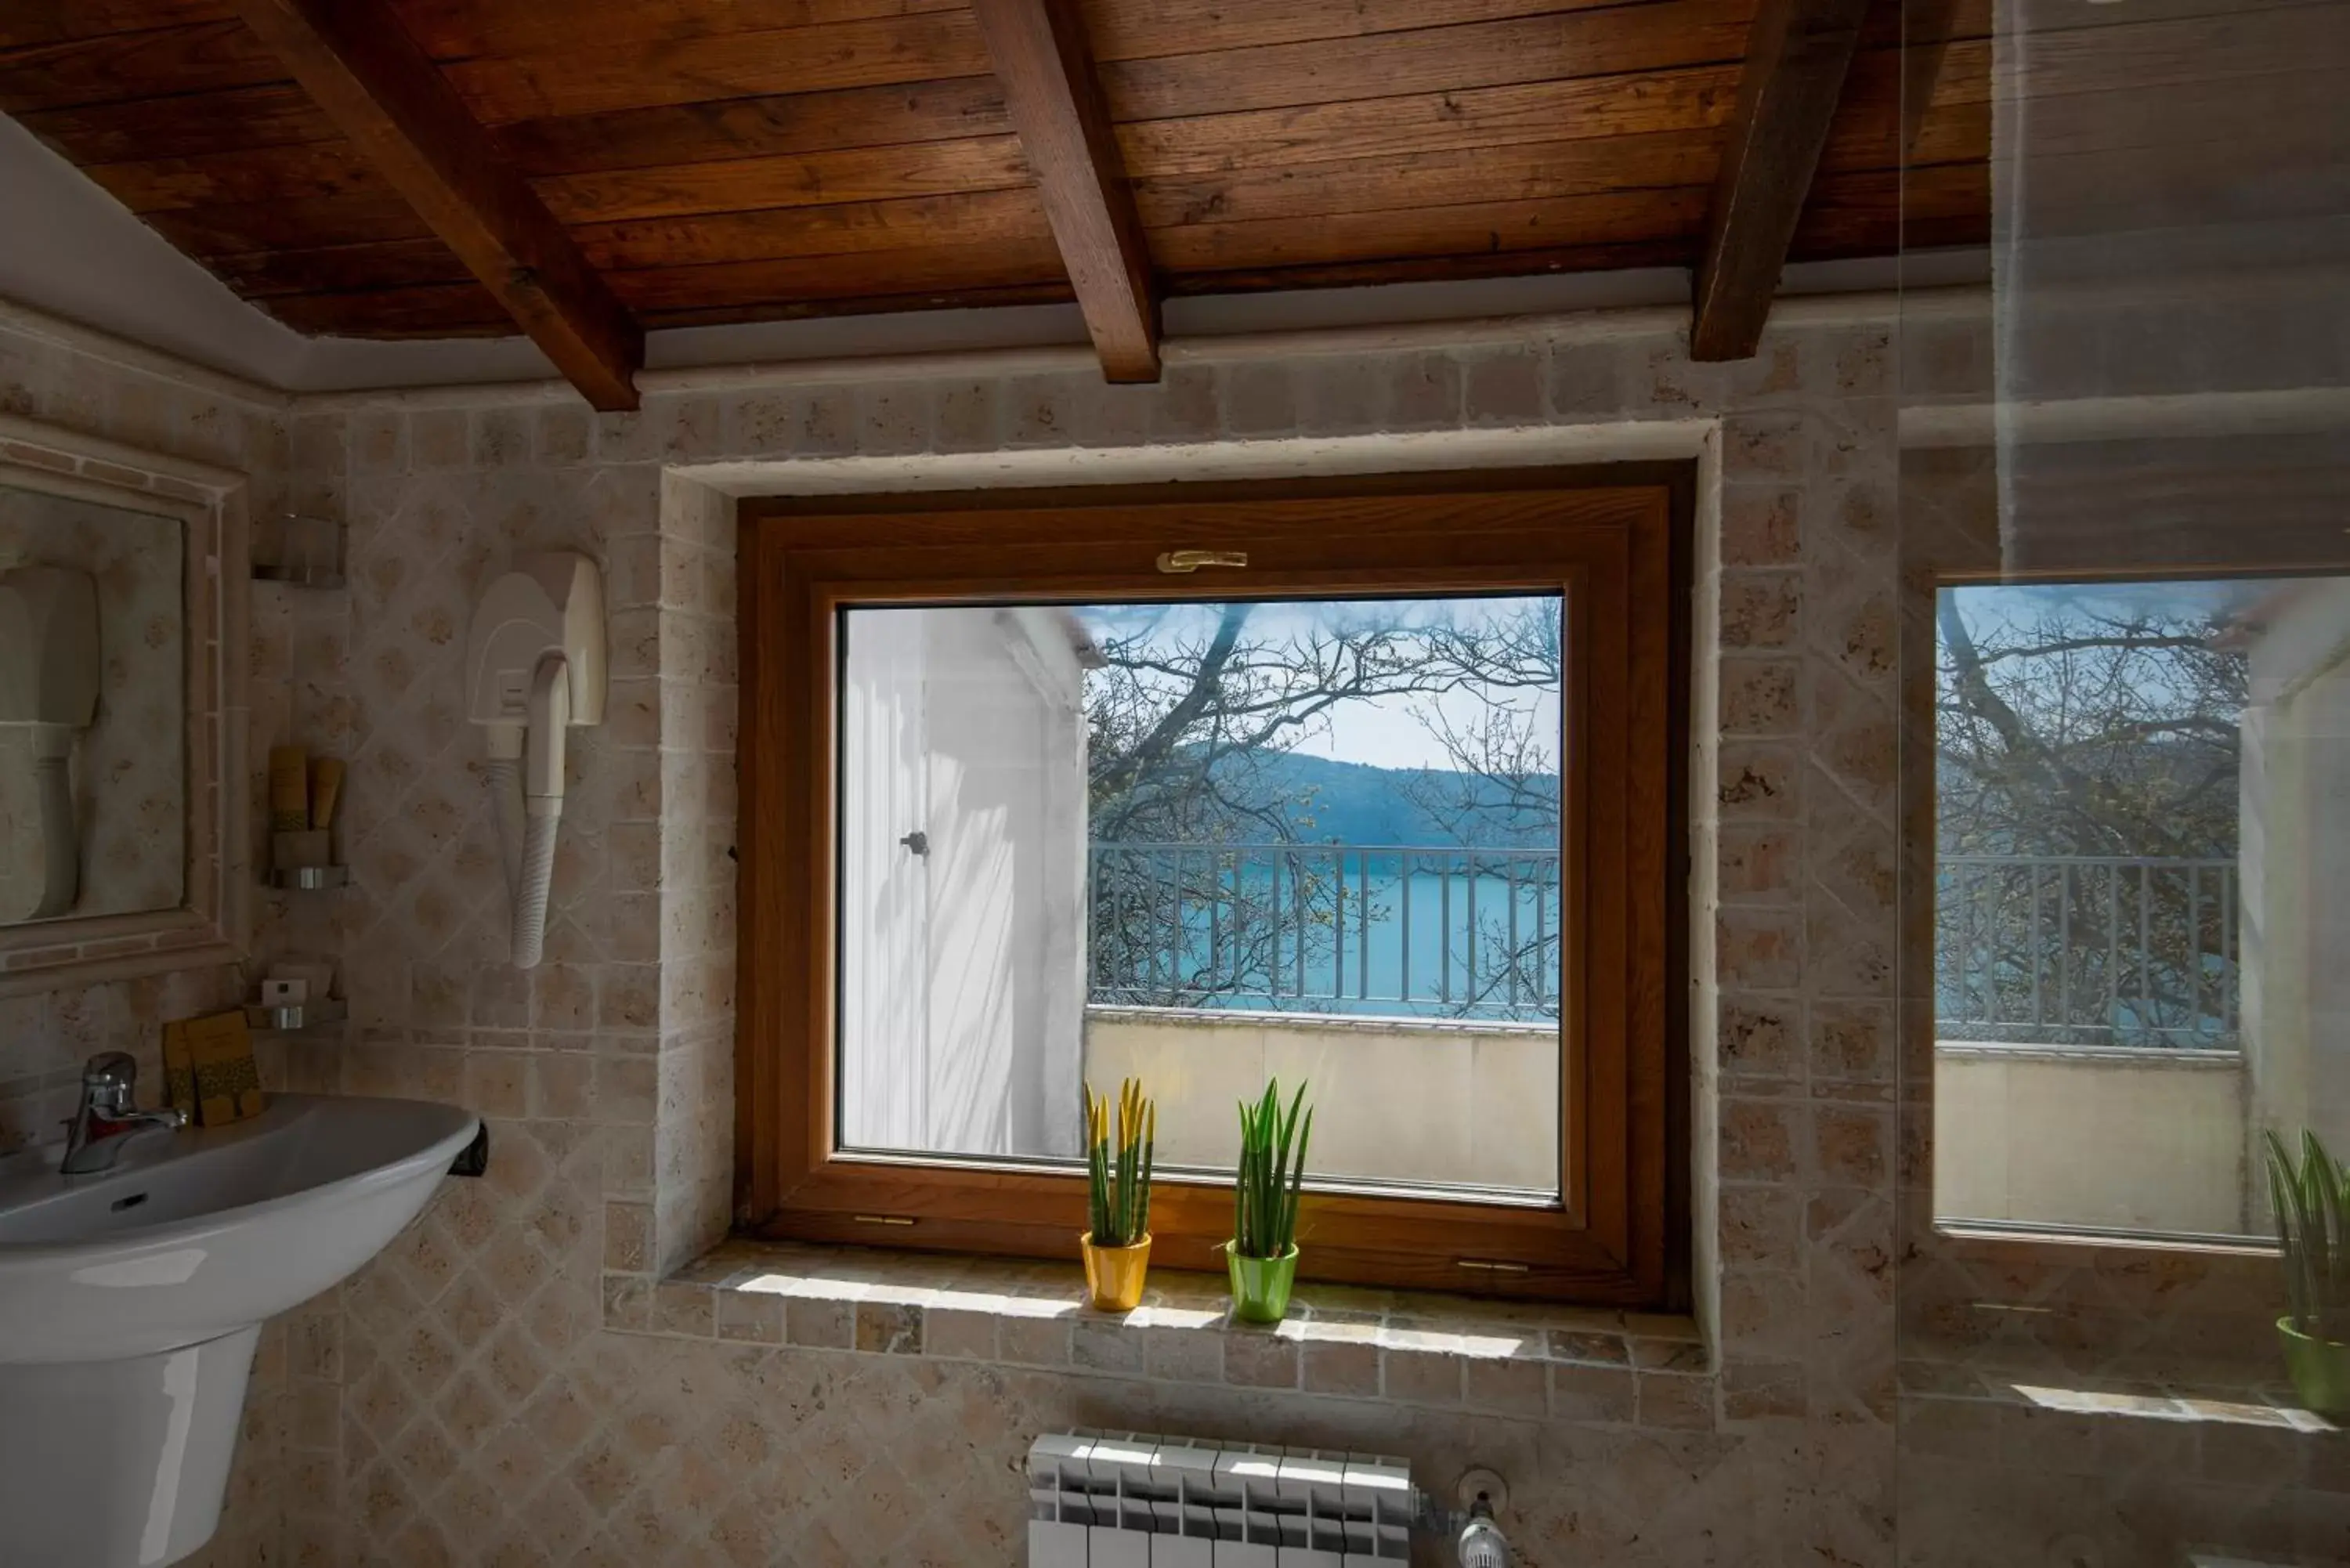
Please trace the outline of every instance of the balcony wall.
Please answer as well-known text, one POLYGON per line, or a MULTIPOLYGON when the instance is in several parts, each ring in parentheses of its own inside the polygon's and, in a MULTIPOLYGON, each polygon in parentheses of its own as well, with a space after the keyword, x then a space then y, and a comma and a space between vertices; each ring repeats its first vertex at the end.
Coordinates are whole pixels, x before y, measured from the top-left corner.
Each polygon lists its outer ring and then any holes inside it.
POLYGON ((2230 1235, 2245 1229, 2245 1075, 2242 1058, 2233 1053, 2155 1049, 2090 1052, 2024 1045, 1944 1044, 1937 1048, 1935 1080, 1935 1211, 1940 1218, 2230 1235))
POLYGON ((1309 1167, 1319 1174, 1555 1189, 1557 1164, 1557 1037, 1555 1025, 1302 1016, 1232 1011, 1093 1007, 1087 1013, 1085 1075, 1096 1086, 1139 1076, 1159 1100, 1158 1163, 1229 1167, 1238 1149, 1236 1101, 1259 1096, 1270 1076, 1286 1086, 1309 1081, 1315 1115, 1309 1167))

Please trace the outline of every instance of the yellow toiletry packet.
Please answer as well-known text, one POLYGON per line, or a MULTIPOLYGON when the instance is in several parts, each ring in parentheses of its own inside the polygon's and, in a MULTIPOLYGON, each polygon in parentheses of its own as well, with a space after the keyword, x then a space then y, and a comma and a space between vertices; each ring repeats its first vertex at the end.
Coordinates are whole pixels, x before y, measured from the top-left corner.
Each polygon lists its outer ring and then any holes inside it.
POLYGON ((167 1023, 164 1035, 166 1078, 172 1103, 192 1111, 192 1120, 201 1127, 221 1126, 259 1115, 266 1105, 260 1085, 246 1019, 242 1009, 167 1023), (181 1099, 184 1092, 193 1103, 192 1107, 181 1099))

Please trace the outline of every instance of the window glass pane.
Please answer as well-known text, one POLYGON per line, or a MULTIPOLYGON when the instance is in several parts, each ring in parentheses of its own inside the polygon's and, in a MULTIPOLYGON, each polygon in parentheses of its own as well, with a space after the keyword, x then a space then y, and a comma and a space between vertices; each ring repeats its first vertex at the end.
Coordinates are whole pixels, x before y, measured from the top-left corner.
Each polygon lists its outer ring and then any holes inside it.
POLYGON ((2268 1228, 2261 1130, 2314 1126, 2342 1147, 2350 1142, 2350 1095, 2340 1043, 2350 1019, 2350 578, 1977 587, 1943 589, 1937 607, 1936 1211, 1948 1219, 2185 1234, 2258 1234, 2268 1228))
POLYGON ((1229 1169, 1237 1147, 1236 1100, 1306 1081, 1317 1112, 1308 1171, 1319 1178, 1546 1201, 1558 1193, 1562 877, 1560 822, 1562 599, 1551 597, 1390 600, 852 608, 842 615, 840 707, 839 1140, 846 1148, 1047 1161, 1077 1156, 1080 1079, 1106 1091, 1133 1075, 1158 1098, 1160 1169, 1229 1169))

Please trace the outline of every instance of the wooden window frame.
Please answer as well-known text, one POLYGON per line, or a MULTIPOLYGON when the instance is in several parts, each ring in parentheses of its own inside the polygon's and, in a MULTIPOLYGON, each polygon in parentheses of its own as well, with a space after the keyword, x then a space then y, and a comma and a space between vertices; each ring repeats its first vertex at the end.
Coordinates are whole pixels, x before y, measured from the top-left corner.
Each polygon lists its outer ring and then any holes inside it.
MULTIPOLYGON (((1684 463, 1286 483, 744 501, 740 514, 743 681, 736 1199, 743 1226, 764 1237, 1069 1259, 1083 1221, 1083 1171, 836 1149, 837 611, 858 603, 1077 602, 1490 591, 1565 592, 1568 602, 1564 747, 1563 862, 1577 940, 1563 944, 1561 1203, 1539 1208, 1347 1190, 1308 1192, 1299 1223, 1305 1278, 1666 1310, 1685 1310, 1689 1298, 1687 826, 1690 549, 1694 471, 1684 463), (1162 550, 1192 547, 1246 550, 1245 570, 1169 576, 1155 566, 1162 550)), ((1221 1269, 1214 1248, 1230 1235, 1229 1184, 1168 1179, 1154 1195, 1155 1257, 1168 1268, 1221 1269)))

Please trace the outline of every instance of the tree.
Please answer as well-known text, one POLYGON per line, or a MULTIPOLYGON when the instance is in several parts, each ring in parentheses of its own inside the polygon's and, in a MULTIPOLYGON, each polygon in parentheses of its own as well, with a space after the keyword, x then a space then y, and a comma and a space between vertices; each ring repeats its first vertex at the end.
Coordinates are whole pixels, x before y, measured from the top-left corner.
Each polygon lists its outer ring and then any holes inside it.
MULTIPOLYGON (((1282 781, 1273 762, 1339 720, 1350 704, 1409 702, 1456 759, 1482 758, 1480 777, 1509 783, 1499 794, 1460 794, 1461 781, 1431 769, 1415 785, 1433 802, 1452 789, 1451 818, 1463 833, 1474 823, 1512 825, 1499 843, 1522 843, 1532 830, 1512 819, 1513 802, 1555 814, 1555 784, 1535 782, 1549 764, 1520 711, 1529 693, 1558 689, 1561 654, 1557 600, 1384 602, 1310 606, 1140 606, 1093 612, 1101 665, 1087 680, 1091 836, 1105 847, 1095 856, 1093 937, 1096 987, 1118 998, 1165 1005, 1212 1005, 1233 997, 1278 996, 1305 1005, 1298 976, 1336 967, 1346 921, 1379 920, 1393 912, 1361 898, 1369 868, 1338 854, 1313 846, 1315 800, 1282 781)), ((1503 959, 1539 961, 1534 951, 1491 957, 1481 967, 1491 987, 1511 987, 1503 959)), ((1465 994, 1456 1011, 1475 1008, 1481 998, 1465 994)))
POLYGON ((2224 599, 2178 588, 1959 589, 1939 596, 1937 701, 1938 992, 1946 1033, 2062 1044, 2219 1044, 2232 981, 2231 919, 2240 746, 2237 718, 2245 700, 2245 665, 2224 599))

